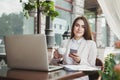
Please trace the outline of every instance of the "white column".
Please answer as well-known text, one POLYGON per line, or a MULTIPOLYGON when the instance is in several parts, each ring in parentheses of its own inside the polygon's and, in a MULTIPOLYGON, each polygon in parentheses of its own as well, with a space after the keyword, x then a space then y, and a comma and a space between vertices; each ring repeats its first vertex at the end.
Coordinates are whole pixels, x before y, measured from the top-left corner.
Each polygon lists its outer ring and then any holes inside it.
POLYGON ((73 6, 73 11, 72 20, 76 19, 75 18, 84 14, 84 0, 73 0, 73 4, 72 2, 73 6))
POLYGON ((98 15, 97 22, 97 31, 96 42, 98 47, 102 47, 102 43, 103 45, 102 40, 102 34, 103 36, 102 29, 102 19, 98 17, 101 17, 101 15, 98 15))

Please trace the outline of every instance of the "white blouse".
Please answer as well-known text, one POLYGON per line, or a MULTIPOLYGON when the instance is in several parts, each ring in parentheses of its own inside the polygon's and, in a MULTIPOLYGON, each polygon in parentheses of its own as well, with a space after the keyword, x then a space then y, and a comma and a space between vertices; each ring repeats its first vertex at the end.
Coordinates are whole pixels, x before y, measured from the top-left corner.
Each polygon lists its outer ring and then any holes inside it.
POLYGON ((78 39, 80 40, 76 40, 73 38, 69 40, 63 40, 63 41, 60 47, 66 48, 66 50, 63 55, 64 59, 63 57, 64 63, 65 64, 77 64, 79 63, 76 63, 76 62, 72 60, 73 59, 69 57, 70 51, 70 49, 74 49, 77 50, 77 55, 78 53, 81 59, 80 63, 79 64, 88 65, 91 66, 95 66, 95 63, 97 55, 97 48, 95 42, 92 40, 85 40, 84 38, 78 39))
MULTIPOLYGON (((95 66, 95 63, 97 55, 97 50, 96 43, 92 40, 85 40, 84 38, 78 39, 80 40, 76 40, 74 38, 67 40, 63 40, 63 41, 60 47, 66 49, 62 52, 64 53, 60 53, 63 55, 63 60, 64 64, 71 64, 84 65, 95 66), (70 49, 74 49, 77 50, 77 55, 78 53, 81 59, 80 63, 79 64, 72 60, 73 59, 69 57, 70 51, 70 49)), ((76 79, 73 80, 89 80, 88 76, 84 76, 76 79)), ((55 59, 55 61, 53 58, 53 62, 58 60, 55 59)))

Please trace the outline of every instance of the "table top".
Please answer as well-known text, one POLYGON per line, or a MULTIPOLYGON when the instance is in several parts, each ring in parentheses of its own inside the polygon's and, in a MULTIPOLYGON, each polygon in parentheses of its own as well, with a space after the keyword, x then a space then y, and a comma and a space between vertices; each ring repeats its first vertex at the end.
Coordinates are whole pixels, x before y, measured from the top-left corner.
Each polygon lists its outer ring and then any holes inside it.
POLYGON ((64 69, 57 70, 49 72, 42 71, 36 70, 24 70, 20 69, 22 70, 18 69, 11 69, 6 66, 2 66, 1 68, 0 66, 0 80, 68 80, 78 78, 83 76, 88 75, 94 72, 95 71, 89 71, 91 72, 88 71, 86 72, 84 71, 85 72, 81 71, 73 72, 64 70, 64 69))
POLYGON ((49 72, 41 71, 36 70, 38 71, 32 70, 25 70, 15 69, 11 69, 7 67, 6 68, 5 66, 1 68, 0 71, 0 79, 4 78, 2 79, 7 80, 12 80, 10 79, 19 80, 17 79, 24 80, 62 80, 73 79, 83 76, 87 75, 85 73, 81 71, 77 72, 73 72, 67 71, 63 69, 53 71, 49 72))

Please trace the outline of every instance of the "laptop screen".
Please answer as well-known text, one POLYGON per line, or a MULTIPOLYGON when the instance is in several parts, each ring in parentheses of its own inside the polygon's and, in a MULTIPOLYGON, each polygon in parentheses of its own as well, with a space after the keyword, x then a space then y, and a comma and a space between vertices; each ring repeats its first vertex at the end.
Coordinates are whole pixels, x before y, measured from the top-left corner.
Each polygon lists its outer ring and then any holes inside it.
POLYGON ((48 70, 49 63, 48 60, 47 46, 46 41, 46 36, 43 34, 39 34, 33 35, 35 34, 31 34, 27 35, 13 35, 5 36, 4 41, 5 39, 5 49, 7 57, 7 63, 9 67, 14 68, 27 69, 42 70, 48 70))

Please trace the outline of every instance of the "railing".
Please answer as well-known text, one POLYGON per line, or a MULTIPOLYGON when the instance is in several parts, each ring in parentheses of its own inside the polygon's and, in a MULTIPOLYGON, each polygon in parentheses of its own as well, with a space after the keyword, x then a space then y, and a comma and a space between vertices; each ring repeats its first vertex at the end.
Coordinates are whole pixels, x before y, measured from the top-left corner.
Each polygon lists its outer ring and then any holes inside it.
POLYGON ((6 61, 5 55, 6 56, 5 50, 5 46, 1 44, 0 45, 0 66, 4 65, 6 61))

